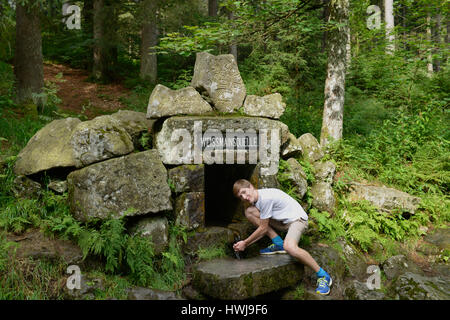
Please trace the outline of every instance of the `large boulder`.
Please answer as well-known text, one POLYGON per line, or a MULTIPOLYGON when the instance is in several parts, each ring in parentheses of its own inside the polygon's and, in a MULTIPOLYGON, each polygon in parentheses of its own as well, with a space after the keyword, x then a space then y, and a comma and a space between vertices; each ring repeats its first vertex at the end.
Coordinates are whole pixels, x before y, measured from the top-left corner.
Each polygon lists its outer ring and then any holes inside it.
POLYGON ((262 170, 263 168, 260 162, 255 167, 252 174, 249 179, 249 180, 255 188, 259 189, 268 188, 276 188, 280 189, 282 187, 281 186, 278 180, 277 173, 271 175, 263 174, 262 175, 262 170))
POLYGON ((307 184, 306 175, 302 167, 298 161, 294 158, 289 158, 287 162, 289 166, 285 174, 287 179, 294 188, 294 192, 301 200, 306 193, 308 185, 307 184))
POLYGON ((147 118, 158 118, 182 114, 195 115, 207 113, 213 111, 211 107, 193 87, 188 87, 177 90, 173 90, 160 84, 158 84, 154 89, 150 96, 147 111, 147 118))
POLYGON ((361 252, 357 250, 354 246, 343 239, 339 239, 338 243, 342 250, 343 257, 345 261, 346 267, 346 273, 349 277, 354 278, 360 281, 365 281, 369 276, 367 271, 368 265, 364 256, 361 252))
POLYGON ((312 206, 321 211, 326 211, 330 213, 334 213, 335 206, 336 202, 331 184, 324 182, 314 182, 311 188, 312 202, 312 206))
POLYGON ((318 181, 325 182, 330 184, 333 182, 333 178, 336 170, 336 165, 331 161, 322 162, 318 161, 320 162, 316 162, 313 164, 315 171, 315 175, 316 181, 318 181))
POLYGON ((114 117, 109 115, 97 117, 91 120, 80 123, 74 130, 71 135, 70 142, 72 146, 73 154, 75 160, 75 164, 77 168, 83 167, 96 162, 131 153, 134 149, 133 141, 130 135, 122 126, 121 122, 114 117))
POLYGON ((389 258, 382 264, 382 268, 385 275, 388 280, 391 280, 407 272, 409 272, 421 274, 422 272, 420 268, 414 262, 410 261, 403 255, 397 255, 389 258))
POLYGON ((242 105, 246 96, 246 89, 238 69, 237 63, 233 55, 227 54, 215 56, 206 52, 201 52, 196 54, 196 60, 194 68, 194 74, 191 82, 191 86, 208 96, 215 109, 221 112, 232 112, 239 109, 242 105))
POLYGON ((29 175, 56 168, 73 167, 80 168, 96 162, 127 154, 134 150, 133 139, 140 132, 147 130, 147 125, 142 118, 136 121, 136 115, 128 112, 121 112, 114 115, 100 116, 88 121, 82 122, 76 118, 70 118, 54 120, 36 133, 18 155, 14 170, 16 175, 29 175))
POLYGON ((403 210, 412 214, 414 213, 418 207, 421 200, 420 198, 412 196, 407 193, 391 188, 367 185, 356 183, 352 183, 352 191, 349 196, 350 201, 354 201, 367 200, 374 206, 384 211, 388 211, 389 212, 395 209, 403 210))
POLYGON ((205 192, 186 192, 178 196, 175 202, 175 221, 176 225, 182 226, 189 230, 195 229, 199 227, 204 227, 205 223, 205 192))
POLYGON ((429 277, 409 272, 408 272, 396 278, 391 287, 389 294, 393 299, 408 300, 450 300, 450 282, 448 278, 434 277, 429 277))
POLYGON ((238 300, 250 298, 294 285, 300 281, 303 275, 304 266, 288 255, 278 255, 276 256, 262 256, 246 259, 237 260, 230 258, 217 259, 200 263, 194 267, 193 281, 194 287, 204 294, 217 299, 238 300))
POLYGON ((357 280, 351 280, 346 287, 344 291, 345 298, 349 300, 385 300, 385 295, 383 292, 376 290, 370 290, 365 282, 361 282, 357 280))
POLYGON ((234 242, 234 236, 233 231, 227 228, 216 226, 211 226, 209 227, 202 228, 193 234, 188 237, 187 242, 183 246, 183 252, 191 255, 196 253, 199 249, 203 248, 208 248, 213 246, 230 245, 234 242))
POLYGON ((132 139, 134 145, 137 150, 141 145, 139 139, 143 134, 151 131, 155 120, 151 120, 146 118, 146 114, 142 112, 138 112, 130 110, 120 110, 110 116, 119 121, 121 127, 126 130, 132 139))
POLYGON ((262 97, 254 95, 248 95, 245 100, 243 107, 244 113, 251 116, 266 117, 268 118, 279 119, 284 112, 286 107, 285 103, 282 101, 282 97, 278 92, 273 94, 267 95, 262 97))
POLYGON ((301 146, 296 137, 291 133, 289 133, 288 138, 289 136, 287 143, 282 146, 281 155, 283 159, 287 159, 292 158, 290 157, 296 158, 301 156, 303 151, 301 146))
POLYGON ((205 183, 204 178, 204 165, 202 164, 195 165, 181 165, 174 168, 168 170, 168 177, 174 192, 176 193, 189 192, 203 192, 205 183))
POLYGON ((160 159, 156 150, 147 151, 128 155, 94 164, 79 170, 74 171, 69 174, 67 179, 68 185, 68 193, 71 210, 75 218, 82 221, 90 220, 94 218, 104 219, 111 216, 115 218, 125 215, 140 215, 159 212, 172 209, 170 198, 171 192, 167 180, 167 172, 160 159))
POLYGON ((53 168, 60 167, 74 167, 76 163, 74 157, 73 148, 71 144, 71 135, 73 131, 81 122, 78 118, 66 118, 52 121, 40 130, 29 140, 27 144, 19 153, 14 168, 15 175, 29 175, 53 168))
POLYGON ((305 133, 297 139, 303 151, 303 158, 307 161, 311 163, 313 163, 323 158, 324 154, 324 153, 321 146, 317 140, 313 135, 309 133, 305 133))

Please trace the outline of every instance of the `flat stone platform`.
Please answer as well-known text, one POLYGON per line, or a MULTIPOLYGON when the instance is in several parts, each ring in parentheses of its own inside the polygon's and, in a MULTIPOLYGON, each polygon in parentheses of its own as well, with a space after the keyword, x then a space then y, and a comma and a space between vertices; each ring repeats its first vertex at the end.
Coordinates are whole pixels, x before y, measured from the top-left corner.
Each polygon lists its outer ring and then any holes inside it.
POLYGON ((231 258, 224 258, 201 262, 194 267, 193 284, 195 288, 204 294, 214 298, 227 300, 232 299, 240 300, 249 298, 264 294, 297 284, 302 278, 305 267, 287 254, 275 254, 277 255, 260 256, 239 260, 231 258))

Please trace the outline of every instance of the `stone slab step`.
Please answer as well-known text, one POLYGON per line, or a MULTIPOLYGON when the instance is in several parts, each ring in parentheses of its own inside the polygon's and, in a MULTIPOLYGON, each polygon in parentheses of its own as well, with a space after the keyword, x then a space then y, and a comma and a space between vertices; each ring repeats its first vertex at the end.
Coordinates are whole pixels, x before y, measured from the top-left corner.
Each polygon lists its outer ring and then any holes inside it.
POLYGON ((240 300, 249 298, 264 294, 295 285, 300 281, 304 273, 304 266, 285 253, 276 255, 260 256, 247 259, 220 258, 199 263, 194 267, 193 278, 193 284, 195 288, 204 294, 214 298, 227 300, 232 299, 240 300))

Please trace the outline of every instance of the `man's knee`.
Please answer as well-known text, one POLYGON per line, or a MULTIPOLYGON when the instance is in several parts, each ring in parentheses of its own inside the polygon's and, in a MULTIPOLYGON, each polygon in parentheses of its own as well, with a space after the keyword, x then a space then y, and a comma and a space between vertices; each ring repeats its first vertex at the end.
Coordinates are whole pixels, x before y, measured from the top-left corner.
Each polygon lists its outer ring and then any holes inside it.
POLYGON ((283 243, 283 247, 284 249, 287 253, 291 253, 292 252, 298 248, 298 244, 288 238, 287 239, 285 238, 283 243))

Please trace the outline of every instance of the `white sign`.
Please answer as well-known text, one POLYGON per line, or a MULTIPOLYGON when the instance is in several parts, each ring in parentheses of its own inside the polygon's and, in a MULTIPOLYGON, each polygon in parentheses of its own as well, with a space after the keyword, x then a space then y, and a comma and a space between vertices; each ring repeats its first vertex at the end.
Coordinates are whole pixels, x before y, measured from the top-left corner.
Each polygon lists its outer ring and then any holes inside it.
POLYGON ((172 158, 178 158, 183 164, 191 164, 189 163, 199 164, 203 163, 208 164, 228 164, 256 164, 258 159, 262 166, 261 171, 261 175, 271 175, 276 174, 278 167, 279 155, 278 148, 280 144, 280 136, 279 129, 259 129, 258 131, 250 129, 246 132, 241 129, 226 129, 225 135, 220 129, 208 128, 203 134, 202 125, 202 121, 195 121, 193 129, 193 137, 187 129, 177 129, 172 132, 171 141, 177 144, 170 150, 172 158))

